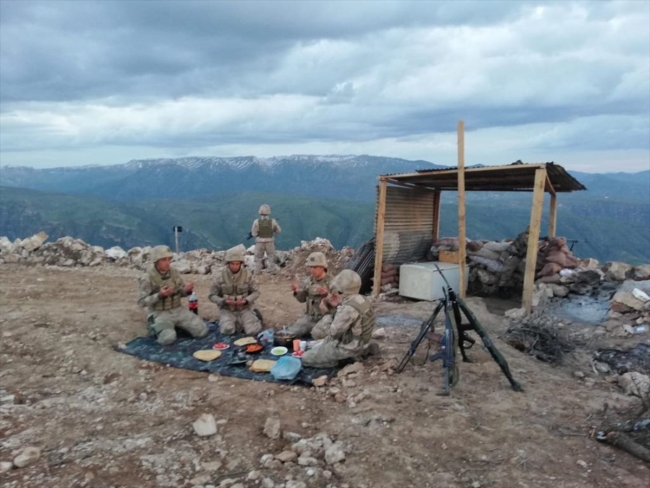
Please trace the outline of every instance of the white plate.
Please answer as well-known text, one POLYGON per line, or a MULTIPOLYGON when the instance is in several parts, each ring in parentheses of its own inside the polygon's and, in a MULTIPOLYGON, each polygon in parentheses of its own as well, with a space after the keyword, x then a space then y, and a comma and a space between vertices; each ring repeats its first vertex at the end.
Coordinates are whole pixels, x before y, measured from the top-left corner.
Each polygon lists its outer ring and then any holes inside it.
POLYGON ((287 353, 288 351, 289 350, 285 347, 280 346, 272 348, 271 353, 272 355, 277 356, 281 356, 287 353))

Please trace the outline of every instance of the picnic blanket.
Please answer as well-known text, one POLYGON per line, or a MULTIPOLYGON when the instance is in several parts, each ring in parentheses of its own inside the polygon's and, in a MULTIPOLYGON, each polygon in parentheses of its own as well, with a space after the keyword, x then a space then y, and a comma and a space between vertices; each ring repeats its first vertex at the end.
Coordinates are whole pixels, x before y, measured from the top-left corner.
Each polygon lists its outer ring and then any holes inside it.
MULTIPOLYGON (((340 368, 309 368, 303 367, 296 378, 291 381, 276 380, 270 373, 255 373, 250 371, 246 365, 228 365, 239 348, 231 344, 236 340, 246 335, 242 334, 227 336, 220 333, 218 322, 206 322, 209 332, 205 338, 193 338, 177 329, 178 339, 172 345, 160 345, 152 336, 138 338, 121 347, 115 346, 116 351, 150 361, 164 364, 178 368, 215 373, 220 375, 258 381, 273 382, 284 384, 296 384, 311 385, 314 379, 324 375, 333 376, 340 368), (213 345, 219 342, 223 342, 232 345, 229 349, 222 351, 221 357, 213 361, 206 362, 195 359, 192 354, 199 350, 212 349, 213 345)), ((251 359, 266 359, 277 360, 281 357, 273 356, 270 352, 272 346, 267 346, 262 353, 251 355, 251 359)))

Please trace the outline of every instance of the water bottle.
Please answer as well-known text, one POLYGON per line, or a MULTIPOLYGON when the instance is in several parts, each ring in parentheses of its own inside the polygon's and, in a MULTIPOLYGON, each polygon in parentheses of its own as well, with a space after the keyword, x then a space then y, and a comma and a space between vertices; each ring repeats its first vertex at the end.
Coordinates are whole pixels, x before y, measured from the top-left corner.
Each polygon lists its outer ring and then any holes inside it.
POLYGON ((195 314, 198 315, 198 299, 194 292, 193 291, 190 297, 189 296, 188 306, 189 310, 195 314))

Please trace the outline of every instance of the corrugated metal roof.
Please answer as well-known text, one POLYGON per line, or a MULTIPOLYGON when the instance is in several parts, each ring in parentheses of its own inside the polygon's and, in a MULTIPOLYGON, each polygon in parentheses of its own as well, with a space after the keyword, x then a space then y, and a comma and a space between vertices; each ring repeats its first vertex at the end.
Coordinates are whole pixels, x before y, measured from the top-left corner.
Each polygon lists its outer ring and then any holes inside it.
MULTIPOLYGON (((465 168, 465 191, 533 191, 536 169, 545 168, 550 182, 556 192, 568 192, 586 190, 585 186, 567 172, 563 167, 552 162, 546 163, 526 164, 519 161, 505 166, 477 166, 465 168)), ((382 175, 379 177, 393 183, 405 184, 410 186, 430 188, 438 190, 457 191, 458 170, 457 166, 448 168, 424 169, 411 173, 402 173, 382 175)))

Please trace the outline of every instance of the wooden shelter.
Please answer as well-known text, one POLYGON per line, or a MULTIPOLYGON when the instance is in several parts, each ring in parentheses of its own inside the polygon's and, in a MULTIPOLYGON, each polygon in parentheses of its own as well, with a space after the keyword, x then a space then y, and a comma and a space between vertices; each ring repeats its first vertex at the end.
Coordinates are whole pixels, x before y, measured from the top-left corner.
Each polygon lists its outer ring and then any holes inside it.
MULTIPOLYGON (((557 205, 557 193, 587 190, 584 186, 574 178, 561 166, 552 163, 526 164, 519 161, 505 166, 471 167, 463 169, 462 160, 459 155, 459 168, 431 169, 420 170, 412 173, 381 175, 379 181, 375 228, 376 248, 373 295, 379 295, 382 263, 389 262, 398 264, 423 258, 431 244, 439 238, 441 192, 459 190, 459 236, 465 236, 464 203, 464 191, 484 191, 533 192, 529 239, 526 260, 522 305, 527 311, 531 311, 538 245, 545 191, 551 194, 548 236, 554 237, 556 233, 557 205), (459 188, 459 181, 464 187, 459 188)), ((459 242, 460 263, 465 261, 465 240, 461 238, 459 242)), ((464 296, 464 280, 460 279, 462 284, 460 294, 464 296)))

